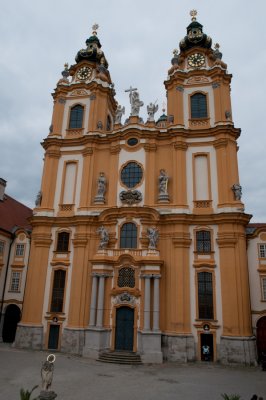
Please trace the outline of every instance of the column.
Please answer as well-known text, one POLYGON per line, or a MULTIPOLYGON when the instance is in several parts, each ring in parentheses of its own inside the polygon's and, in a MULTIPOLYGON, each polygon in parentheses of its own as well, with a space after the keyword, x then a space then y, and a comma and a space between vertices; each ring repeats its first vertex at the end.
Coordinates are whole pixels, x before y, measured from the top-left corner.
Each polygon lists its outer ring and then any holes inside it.
POLYGON ((149 331, 150 329, 150 282, 151 276, 149 275, 144 275, 145 283, 145 289, 144 308, 144 330, 149 331))
POLYGON ((105 277, 104 275, 100 275, 99 282, 98 299, 97 316, 96 327, 98 328, 102 328, 103 324, 103 316, 104 298, 104 289, 105 277))
POLYGON ((154 289, 153 308, 153 331, 158 331, 160 330, 159 325, 159 318, 160 314, 159 309, 160 296, 159 289, 159 280, 161 276, 159 275, 155 275, 153 276, 154 280, 154 289))
POLYGON ((90 311, 90 315, 89 326, 91 327, 95 326, 96 305, 97 295, 97 291, 98 277, 97 275, 93 275, 92 286, 91 298, 90 311))

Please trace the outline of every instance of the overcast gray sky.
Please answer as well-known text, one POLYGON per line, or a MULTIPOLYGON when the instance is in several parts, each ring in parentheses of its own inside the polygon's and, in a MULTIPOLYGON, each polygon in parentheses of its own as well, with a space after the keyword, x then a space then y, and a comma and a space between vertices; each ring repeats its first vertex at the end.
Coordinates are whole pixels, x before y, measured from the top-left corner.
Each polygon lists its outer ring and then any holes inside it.
POLYGON ((109 69, 117 92, 116 99, 129 110, 128 95, 123 91, 131 85, 139 89, 141 99, 145 104, 140 115, 146 120, 146 104, 157 99, 159 104, 166 100, 163 82, 167 75, 173 50, 185 35, 187 26, 190 22, 189 10, 198 9, 198 20, 203 24, 205 33, 212 37, 213 43, 218 42, 229 72, 233 74, 232 99, 234 125, 243 129, 239 142, 239 171, 246 211, 254 216, 252 222, 266 222, 266 159, 265 155, 266 143, 265 115, 266 67, 265 24, 266 0, 225 0, 221 2, 210 0, 100 0, 14 0, 8 1, 0 0, 1 5, 0 26, 0 176, 8 181, 6 193, 32 208, 41 182, 43 152, 40 142, 47 136, 52 114, 52 99, 50 95, 61 75, 64 63, 74 64, 77 51, 85 46, 84 42, 91 34, 91 27, 96 21, 100 26, 98 35, 109 64, 109 69))

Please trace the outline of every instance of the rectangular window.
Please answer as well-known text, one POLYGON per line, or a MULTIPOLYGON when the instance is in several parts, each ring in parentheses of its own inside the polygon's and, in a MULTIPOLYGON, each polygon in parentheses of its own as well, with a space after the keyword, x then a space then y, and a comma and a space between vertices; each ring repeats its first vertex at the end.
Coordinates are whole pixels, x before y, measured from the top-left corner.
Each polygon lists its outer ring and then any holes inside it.
POLYGON ((63 270, 56 270, 54 273, 54 278, 52 294, 51 308, 51 312, 62 312, 63 308, 64 294, 65 284, 65 280, 66 272, 63 270))
POLYGON ((16 250, 15 255, 18 256, 23 256, 24 254, 25 245, 23 244, 17 244, 16 246, 16 250))
POLYGON ((0 256, 2 256, 4 252, 4 247, 5 243, 6 242, 0 241, 0 256))
POLYGON ((266 244, 260 244, 259 247, 259 257, 262 258, 266 258, 266 244))
POLYGON ((262 294, 262 300, 265 301, 266 301, 266 277, 262 277, 264 278, 261 278, 261 282, 262 294))
POLYGON ((210 253, 211 251, 211 235, 210 231, 197 231, 196 234, 196 251, 200 253, 210 253))
POLYGON ((20 290, 20 286, 21 272, 13 271, 11 275, 11 279, 10 290, 12 292, 19 292, 20 290))
POLYGON ((199 319, 212 319, 214 318, 213 313, 213 290, 212 277, 212 273, 206 272, 201 272, 199 273, 198 274, 198 311, 199 319))

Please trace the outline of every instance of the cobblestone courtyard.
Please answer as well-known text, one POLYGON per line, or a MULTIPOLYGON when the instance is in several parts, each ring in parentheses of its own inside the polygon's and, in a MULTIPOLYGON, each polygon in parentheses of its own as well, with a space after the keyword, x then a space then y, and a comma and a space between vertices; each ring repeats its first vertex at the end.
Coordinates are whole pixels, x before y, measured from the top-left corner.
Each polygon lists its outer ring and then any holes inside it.
MULTIPOLYGON (((52 388, 58 395, 57 400, 90 400, 125 400, 163 400, 178 399, 193 400, 222 400, 221 393, 232 394, 236 393, 241 395, 243 400, 249 400, 254 393, 266 399, 266 373, 259 368, 239 367, 225 367, 208 363, 182 364, 165 363, 161 365, 139 366, 126 366, 102 363, 82 358, 65 355, 58 353, 56 357, 54 376, 52 388)), ((20 388, 29 389, 36 385, 41 383, 40 371, 42 362, 46 359, 48 353, 28 351, 14 349, 7 345, 0 344, 0 365, 1 369, 0 382, 1 387, 0 400, 18 400, 20 388)), ((36 398, 40 391, 39 387, 34 393, 36 398)))

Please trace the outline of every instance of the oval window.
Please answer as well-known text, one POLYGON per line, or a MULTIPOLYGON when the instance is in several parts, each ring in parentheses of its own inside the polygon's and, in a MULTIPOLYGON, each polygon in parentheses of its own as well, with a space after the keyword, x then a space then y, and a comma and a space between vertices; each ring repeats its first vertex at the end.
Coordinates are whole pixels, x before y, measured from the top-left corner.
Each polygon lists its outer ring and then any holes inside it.
POLYGON ((129 138, 127 142, 128 145, 131 146, 136 146, 134 145, 138 144, 138 139, 136 138, 129 138))

